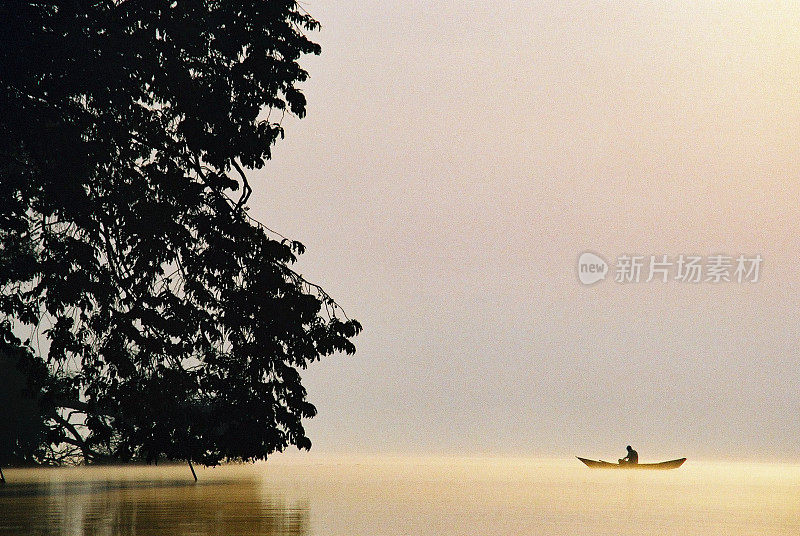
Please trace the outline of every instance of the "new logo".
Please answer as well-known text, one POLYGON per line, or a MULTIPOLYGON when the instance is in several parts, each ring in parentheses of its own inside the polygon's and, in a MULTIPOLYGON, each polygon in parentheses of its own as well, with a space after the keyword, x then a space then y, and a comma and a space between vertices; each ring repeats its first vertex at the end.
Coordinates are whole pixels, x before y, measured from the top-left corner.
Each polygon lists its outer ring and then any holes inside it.
POLYGON ((590 285, 606 278, 608 270, 608 265, 604 259, 594 253, 588 252, 584 252, 579 256, 578 263, 578 277, 581 283, 585 285, 590 285))

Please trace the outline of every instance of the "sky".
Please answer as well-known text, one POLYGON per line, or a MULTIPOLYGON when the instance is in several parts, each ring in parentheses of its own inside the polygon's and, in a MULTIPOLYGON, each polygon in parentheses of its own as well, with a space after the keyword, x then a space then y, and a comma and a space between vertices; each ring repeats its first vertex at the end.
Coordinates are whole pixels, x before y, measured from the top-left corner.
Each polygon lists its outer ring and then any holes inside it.
POLYGON ((324 286, 363 327, 354 356, 329 356, 302 373, 318 416, 306 424, 316 452, 623 457, 625 444, 635 445, 643 462, 680 457, 800 460, 800 356, 797 348, 800 226, 800 5, 788 3, 647 2, 575 3, 415 1, 403 2, 309 0, 301 4, 324 25, 316 37, 323 55, 305 58, 308 117, 285 119, 286 139, 279 142, 267 167, 253 174, 252 216, 309 248, 295 267, 307 278, 324 286), (760 255, 763 259, 758 283, 614 282, 614 262, 621 255, 760 255), (608 279, 587 287, 577 280, 577 258, 584 251, 596 252, 612 265, 608 279))

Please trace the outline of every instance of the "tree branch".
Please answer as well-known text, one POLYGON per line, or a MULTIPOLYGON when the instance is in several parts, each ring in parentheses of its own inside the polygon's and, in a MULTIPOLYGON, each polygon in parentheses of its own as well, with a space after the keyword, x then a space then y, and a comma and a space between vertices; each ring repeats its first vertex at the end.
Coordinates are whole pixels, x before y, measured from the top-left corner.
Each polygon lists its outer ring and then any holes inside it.
POLYGON ((86 441, 74 425, 62 417, 55 411, 51 416, 51 418, 72 434, 75 439, 71 439, 67 437, 60 438, 62 442, 75 446, 81 449, 84 459, 88 463, 96 454, 86 445, 86 441))
POLYGON ((231 159, 231 163, 234 168, 239 174, 241 178, 243 183, 243 187, 242 194, 239 200, 236 205, 236 208, 239 209, 248 201, 252 191, 246 176, 241 168, 236 162, 235 160, 231 159))

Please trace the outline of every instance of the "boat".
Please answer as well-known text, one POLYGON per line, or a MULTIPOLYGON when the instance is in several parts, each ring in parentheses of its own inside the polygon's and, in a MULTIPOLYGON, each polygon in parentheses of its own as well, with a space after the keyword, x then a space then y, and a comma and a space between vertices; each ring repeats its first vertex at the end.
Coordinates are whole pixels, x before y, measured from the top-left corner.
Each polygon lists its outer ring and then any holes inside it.
POLYGON ((660 470, 675 469, 680 467, 686 460, 686 458, 682 458, 658 463, 647 463, 627 464, 612 463, 600 460, 593 460, 577 457, 582 462, 590 468, 603 469, 641 469, 660 470))

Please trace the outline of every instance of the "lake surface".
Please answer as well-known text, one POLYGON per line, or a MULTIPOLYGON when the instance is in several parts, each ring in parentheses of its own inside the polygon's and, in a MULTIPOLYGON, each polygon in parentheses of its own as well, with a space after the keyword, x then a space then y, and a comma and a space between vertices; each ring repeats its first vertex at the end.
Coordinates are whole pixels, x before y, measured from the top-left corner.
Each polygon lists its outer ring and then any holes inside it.
POLYGON ((675 471, 608 471, 588 469, 575 460, 471 458, 278 458, 265 463, 198 469, 199 483, 194 482, 187 466, 123 467, 5 470, 8 483, 0 489, 0 535, 334 535, 363 536, 396 535, 657 535, 682 534, 701 535, 800 534, 800 465, 689 462, 675 471))

